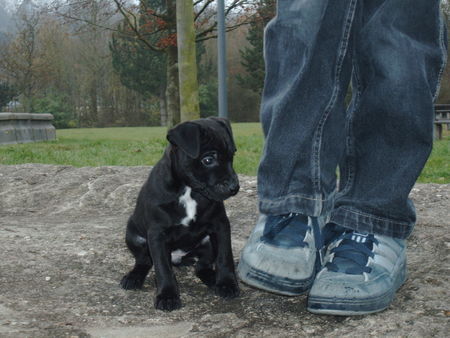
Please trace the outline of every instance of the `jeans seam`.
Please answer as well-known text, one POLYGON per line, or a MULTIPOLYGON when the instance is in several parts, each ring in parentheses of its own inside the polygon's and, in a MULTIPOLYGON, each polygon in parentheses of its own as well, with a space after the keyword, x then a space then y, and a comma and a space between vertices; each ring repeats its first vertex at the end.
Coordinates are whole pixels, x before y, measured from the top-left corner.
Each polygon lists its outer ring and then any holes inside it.
POLYGON ((322 139, 323 128, 328 117, 336 102, 339 91, 339 79, 344 59, 347 52, 349 39, 353 20, 355 15, 357 0, 354 0, 350 2, 346 17, 344 30, 342 36, 339 50, 337 63, 335 73, 334 83, 335 83, 332 95, 328 104, 323 113, 315 132, 312 155, 312 178, 313 187, 316 192, 321 193, 320 170, 320 155, 322 139))
POLYGON ((440 19, 440 25, 439 39, 441 50, 442 56, 441 63, 441 67, 438 74, 437 81, 433 97, 433 102, 435 102, 438 96, 440 91, 441 81, 447 62, 447 56, 445 42, 445 33, 444 35, 445 29, 445 23, 443 18, 443 14, 442 13, 439 15, 440 19))
POLYGON ((348 127, 347 128, 348 132, 347 137, 347 145, 346 145, 349 156, 346 156, 346 173, 345 182, 342 189, 339 193, 339 195, 343 195, 349 192, 354 182, 355 174, 355 167, 353 159, 355 154, 353 135, 353 118, 356 111, 357 111, 360 100, 361 94, 361 83, 359 77, 359 68, 355 59, 354 58, 353 62, 353 67, 354 79, 356 86, 355 101, 352 109, 348 113, 347 123, 348 127))

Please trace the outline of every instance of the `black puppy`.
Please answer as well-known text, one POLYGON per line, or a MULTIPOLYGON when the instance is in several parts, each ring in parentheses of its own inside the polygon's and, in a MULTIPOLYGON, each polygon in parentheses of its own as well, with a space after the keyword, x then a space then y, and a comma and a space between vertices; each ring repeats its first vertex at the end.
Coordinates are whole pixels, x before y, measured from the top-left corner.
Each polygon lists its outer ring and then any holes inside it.
POLYGON ((155 308, 170 311, 181 307, 179 292, 175 276, 172 270, 172 264, 177 264, 187 256, 197 258, 195 269, 196 274, 207 286, 215 288, 216 294, 225 298, 232 298, 239 295, 239 289, 235 273, 230 234, 230 225, 225 210, 223 201, 238 192, 239 188, 238 178, 232 167, 233 157, 236 150, 230 125, 226 119, 216 118, 208 118, 181 123, 169 131, 167 137, 170 143, 161 159, 155 166, 139 194, 134 212, 128 222, 126 234, 126 244, 135 257, 135 267, 121 280, 121 286, 125 289, 140 289, 150 269, 154 264, 156 279, 156 291, 155 308))

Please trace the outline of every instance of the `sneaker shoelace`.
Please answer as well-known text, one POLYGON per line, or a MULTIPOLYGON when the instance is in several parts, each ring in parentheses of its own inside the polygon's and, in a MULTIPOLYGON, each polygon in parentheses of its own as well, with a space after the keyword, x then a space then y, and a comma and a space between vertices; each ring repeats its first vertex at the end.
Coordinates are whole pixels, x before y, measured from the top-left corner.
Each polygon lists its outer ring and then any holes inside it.
POLYGON ((379 244, 373 234, 362 234, 352 231, 347 231, 338 238, 336 242, 336 246, 330 250, 331 257, 329 262, 325 264, 327 269, 334 272, 343 272, 349 274, 360 274, 369 273, 373 270, 368 265, 369 258, 374 258, 373 246, 379 244))
POLYGON ((308 217, 302 214, 296 213, 285 214, 287 215, 273 216, 268 216, 266 222, 262 239, 266 241, 276 241, 280 234, 285 236, 295 242, 295 246, 304 247, 308 246, 308 243, 305 242, 305 238, 307 233, 310 228, 308 224, 308 217))

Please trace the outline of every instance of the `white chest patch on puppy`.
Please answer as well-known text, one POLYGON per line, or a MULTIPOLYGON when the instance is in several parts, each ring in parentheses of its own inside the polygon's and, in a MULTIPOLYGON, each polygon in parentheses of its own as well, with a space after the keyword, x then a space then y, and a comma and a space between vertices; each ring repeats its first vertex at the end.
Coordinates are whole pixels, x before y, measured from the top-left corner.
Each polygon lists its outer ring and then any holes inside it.
POLYGON ((178 249, 176 250, 171 252, 171 259, 172 263, 176 265, 181 263, 183 258, 183 257, 188 253, 180 249, 178 249))
POLYGON ((185 226, 189 226, 190 221, 195 221, 196 214, 197 208, 197 202, 191 197, 191 193, 192 189, 190 187, 186 186, 183 196, 182 194, 179 199, 179 203, 185 208, 186 216, 179 223, 185 226))

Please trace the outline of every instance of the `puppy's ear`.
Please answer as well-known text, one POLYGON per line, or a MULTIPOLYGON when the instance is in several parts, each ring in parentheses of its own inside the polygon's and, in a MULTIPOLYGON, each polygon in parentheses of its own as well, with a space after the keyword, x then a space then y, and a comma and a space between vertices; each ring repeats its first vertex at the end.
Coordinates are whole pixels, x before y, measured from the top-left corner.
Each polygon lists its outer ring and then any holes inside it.
POLYGON ((168 141, 173 145, 179 148, 191 158, 198 158, 200 154, 200 132, 201 134, 200 126, 194 123, 189 122, 185 122, 180 124, 169 130, 167 137, 168 141))
POLYGON ((221 126, 225 128, 230 138, 231 144, 231 148, 233 149, 229 149, 234 153, 237 150, 235 145, 232 131, 231 126, 231 125, 228 119, 219 117, 211 117, 209 118, 219 123, 221 126))

